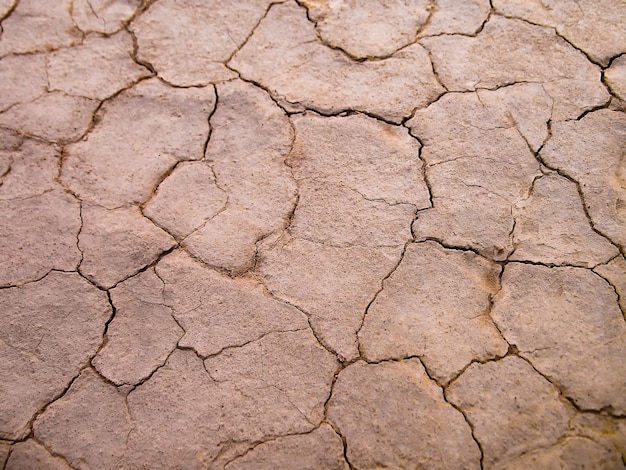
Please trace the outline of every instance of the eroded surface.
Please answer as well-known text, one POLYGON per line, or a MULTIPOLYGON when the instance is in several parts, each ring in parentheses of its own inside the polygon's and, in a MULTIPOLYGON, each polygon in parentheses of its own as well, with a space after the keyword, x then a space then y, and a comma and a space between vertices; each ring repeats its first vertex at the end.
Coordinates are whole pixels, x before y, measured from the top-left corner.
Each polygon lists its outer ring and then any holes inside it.
POLYGON ((225 0, 215 4, 198 0, 0 0, 0 463, 0 469, 284 469, 460 468, 465 469, 623 468, 626 461, 626 48, 626 9, 623 1, 561 0, 225 0))

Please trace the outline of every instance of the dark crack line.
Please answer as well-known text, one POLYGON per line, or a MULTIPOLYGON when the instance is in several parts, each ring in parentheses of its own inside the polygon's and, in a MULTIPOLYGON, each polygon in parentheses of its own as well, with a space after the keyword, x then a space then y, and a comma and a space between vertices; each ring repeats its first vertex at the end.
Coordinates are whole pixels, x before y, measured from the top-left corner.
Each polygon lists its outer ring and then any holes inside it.
POLYGON ((355 470, 356 467, 350 462, 348 455, 348 445, 347 438, 342 433, 338 426, 333 423, 328 417, 330 402, 333 396, 334 390, 340 373, 350 365, 358 361, 360 358, 356 358, 355 360, 349 363, 340 363, 340 366, 333 376, 328 396, 324 403, 323 410, 324 410, 322 423, 327 423, 341 439, 343 446, 343 456, 350 470, 355 470))
MULTIPOLYGON (((288 333, 302 331, 308 331, 308 326, 303 328, 285 329, 279 329, 267 331, 252 339, 244 341, 243 343, 229 345, 222 348, 217 352, 206 355, 204 355, 197 351, 197 355, 205 360, 215 358, 223 353, 231 350, 240 349, 253 343, 261 341, 266 337, 273 334, 288 333)), ((215 382, 222 382, 217 380, 212 377, 215 382)))
POLYGON ((613 258, 605 263, 599 264, 592 268, 593 272, 607 283, 608 283, 615 293, 617 300, 618 306, 626 322, 626 311, 622 307, 623 299, 616 285, 610 280, 608 276, 605 276, 595 270, 600 266, 606 265, 615 259, 624 256, 619 254, 613 258))
POLYGON ((615 413, 612 405, 608 405, 599 409, 587 409, 576 403, 575 399, 567 395, 558 381, 554 378, 540 371, 533 363, 531 359, 525 356, 526 351, 520 351, 518 357, 520 358, 530 365, 534 371, 552 385, 557 391, 562 402, 572 408, 579 413, 590 413, 600 415, 608 414, 613 417, 618 418, 624 418, 626 415, 622 415, 615 413))
POLYGON ((54 451, 53 449, 46 445, 44 441, 38 439, 33 436, 33 437, 30 438, 35 442, 40 445, 51 455, 56 458, 58 458, 62 460, 70 469, 77 470, 75 469, 77 468, 70 464, 69 460, 64 455, 54 451))
POLYGON ((534 154, 535 157, 540 164, 562 177, 575 184, 581 203, 585 215, 592 230, 597 234, 602 237, 618 249, 623 255, 625 249, 611 239, 611 238, 596 227, 589 211, 589 207, 586 201, 583 189, 581 183, 573 177, 568 174, 565 170, 549 164, 542 157, 541 153, 545 146, 552 136, 551 121, 549 121, 548 124, 549 134, 546 140, 534 154))
POLYGON ((223 62, 226 67, 230 68, 228 65, 235 55, 241 51, 245 46, 256 31, 260 25, 267 16, 274 5, 285 3, 282 1, 272 1, 268 6, 266 10, 262 16, 253 27, 248 34, 241 44, 237 47, 235 51, 231 53, 227 59, 223 62))
POLYGON ((319 345, 329 353, 335 357, 341 363, 346 363, 345 358, 331 347, 324 342, 313 326, 312 321, 313 315, 297 305, 281 297, 270 289, 261 277, 258 281, 268 295, 275 300, 281 303, 289 306, 297 310, 306 316, 308 323, 308 327, 319 345))
POLYGON ((89 368, 89 364, 92 358, 88 358, 90 359, 80 367, 78 373, 74 377, 70 379, 66 386, 62 390, 62 391, 55 395, 54 398, 45 404, 37 411, 35 413, 28 422, 26 426, 28 432, 25 437, 17 440, 14 442, 23 442, 30 438, 34 438, 34 434, 33 427, 34 423, 40 416, 44 414, 49 407, 65 396, 74 383, 85 369, 89 368))
POLYGON ((470 433, 479 450, 480 454, 480 463, 481 469, 484 468, 484 452, 482 446, 480 442, 477 438, 475 432, 474 425, 462 409, 450 401, 446 395, 447 388, 440 386, 424 363, 419 357, 412 357, 409 359, 417 359, 422 366, 426 375, 431 382, 441 390, 441 395, 444 401, 454 409, 459 412, 470 429, 470 433))
POLYGON ((139 55, 139 50, 138 41, 136 36, 133 30, 127 24, 124 28, 130 36, 133 45, 133 49, 131 53, 131 57, 135 63, 149 70, 154 76, 158 76, 158 73, 153 65, 149 62, 140 58, 139 55))
POLYGON ((437 97, 431 102, 420 108, 414 108, 409 115, 403 117, 396 121, 389 119, 367 110, 363 109, 345 108, 335 111, 325 111, 314 106, 291 101, 265 86, 259 82, 243 76, 240 71, 231 66, 226 63, 227 68, 237 74, 238 79, 255 86, 265 91, 276 105, 288 116, 305 114, 307 112, 312 112, 324 117, 343 117, 358 114, 364 115, 389 125, 396 126, 401 126, 407 121, 411 119, 415 112, 419 109, 427 108, 431 104, 439 99, 445 92, 437 97))
MULTIPOLYGON (((241 454, 234 457, 224 462, 223 466, 225 467, 234 462, 238 460, 243 458, 253 451, 258 447, 262 445, 277 441, 277 440, 289 437, 310 435, 321 427, 322 423, 321 423, 309 431, 303 432, 290 433, 281 435, 272 436, 262 440, 250 442, 250 447, 245 451, 241 454)), ((213 462, 219 459, 220 455, 219 453, 213 462)))
POLYGON ((357 348, 360 357, 365 357, 360 338, 360 334, 363 327, 370 308, 384 289, 386 281, 397 271, 403 260, 409 245, 414 240, 409 240, 404 245, 397 262, 387 274, 380 282, 380 287, 374 295, 366 307, 363 313, 360 324, 355 333, 356 337, 357 348))
POLYGON ((14 1, 12 5, 2 17, 0 17, 0 32, 1 30, 1 23, 10 16, 14 12, 18 5, 20 1, 21 0, 14 0, 14 1))

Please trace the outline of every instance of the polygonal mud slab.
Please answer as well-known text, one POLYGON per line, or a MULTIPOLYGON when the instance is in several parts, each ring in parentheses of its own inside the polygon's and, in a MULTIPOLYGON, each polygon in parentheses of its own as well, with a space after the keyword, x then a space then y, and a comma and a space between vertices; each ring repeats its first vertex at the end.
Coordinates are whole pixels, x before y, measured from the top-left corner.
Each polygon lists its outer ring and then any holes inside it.
POLYGON ((533 23, 554 27, 558 33, 564 37, 576 47, 582 50, 593 60, 601 65, 606 66, 611 58, 626 51, 626 31, 623 26, 626 22, 626 5, 620 1, 568 0, 562 0, 555 2, 546 2, 542 0, 494 0, 493 4, 497 12, 507 16, 518 17, 533 23))
POLYGON ((492 317, 509 343, 516 345, 521 355, 529 360, 537 369, 561 388, 564 393, 583 409, 598 410, 607 408, 617 414, 625 414, 626 404, 626 324, 617 302, 617 296, 611 285, 590 270, 570 267, 555 268, 515 263, 506 265, 502 278, 502 290, 496 295, 492 317))
POLYGON ((153 65, 161 77, 169 82, 179 86, 205 85, 235 78, 237 74, 224 65, 232 55, 245 41, 264 14, 270 4, 270 0, 222 0, 218 6, 201 0, 164 0, 155 3, 133 23, 132 28, 137 37, 139 58, 153 65))
POLYGON ((509 256, 509 260, 524 260, 548 264, 567 264, 585 267, 593 267, 606 262, 617 255, 619 251, 609 240, 594 232, 584 211, 583 203, 578 192, 576 184, 556 174, 551 174, 535 180, 529 198, 516 204, 513 209, 513 215, 516 223, 513 233, 514 252, 509 256))
POLYGON ((600 468, 608 470, 623 470, 623 463, 621 457, 617 451, 610 447, 601 445, 590 439, 578 437, 565 438, 562 443, 549 448, 528 453, 513 461, 508 463, 502 468, 508 470, 523 470, 531 468, 600 468))
POLYGON ((407 47, 387 59, 376 61, 355 62, 340 51, 333 50, 318 42, 313 24, 306 19, 306 11, 293 2, 273 6, 241 50, 235 54, 229 64, 245 78, 261 84, 278 98, 307 107, 326 114, 352 110, 370 113, 396 123, 409 116, 415 108, 423 107, 437 98, 444 90, 435 78, 426 50, 418 44, 407 47), (362 86, 366 83, 374 86, 374 88, 362 86))
POLYGON ((156 268, 156 273, 163 283, 163 302, 169 308, 185 332, 179 342, 180 346, 193 349, 203 357, 213 356, 228 348, 239 347, 261 338, 271 332, 303 330, 308 327, 306 316, 292 306, 272 298, 261 284, 253 280, 244 278, 232 279, 208 268, 182 251, 176 251, 160 261, 156 268))
POLYGON ((0 111, 4 111, 14 105, 21 103, 31 102, 43 94, 47 89, 46 66, 46 60, 44 54, 31 54, 27 55, 12 55, 4 57, 0 60, 0 111), (24 77, 28 77, 28 84, 24 87, 24 77))
POLYGON ((8 470, 38 469, 55 470, 71 470, 71 468, 63 459, 52 455, 40 444, 29 438, 27 441, 17 443, 12 447, 10 456, 4 468, 8 470))
POLYGON ((208 118, 215 105, 214 88, 201 88, 179 89, 170 87, 155 79, 142 82, 105 103, 98 113, 96 126, 83 140, 66 148, 67 155, 62 170, 61 181, 82 198, 108 208, 114 208, 130 203, 142 203, 148 199, 164 175, 179 161, 201 159, 209 131, 208 118))
MULTIPOLYGON (((207 222, 183 241, 190 253, 210 265, 226 269, 235 274, 242 273, 254 265, 256 242, 285 225, 293 209, 296 198, 296 186, 288 166, 284 164, 292 145, 292 130, 287 117, 281 109, 259 88, 241 81, 234 81, 218 86, 218 106, 210 121, 213 129, 206 151, 206 162, 211 165, 215 175, 215 184, 222 189, 228 199, 223 209, 212 218, 210 214, 200 213, 199 217, 208 217, 207 222)), ((192 195, 184 204, 194 199, 192 195)))
POLYGON ((77 236, 81 226, 79 202, 72 196, 62 191, 56 189, 45 193, 20 199, 0 200, 0 211, 3 215, 3 222, 0 226, 0 251, 2 255, 0 263, 0 285, 16 285, 39 279, 53 269, 68 271, 74 270, 80 261, 81 255, 77 245, 77 236))
POLYGON ((622 100, 626 100, 626 54, 614 60, 611 65, 604 73, 605 79, 612 92, 622 100))
POLYGON ((586 57, 557 35, 553 29, 535 26, 519 20, 509 19, 493 15, 476 37, 457 35, 447 35, 423 38, 420 42, 430 51, 437 74, 449 91, 468 91, 484 88, 492 89, 514 83, 527 82, 541 83, 546 92, 554 99, 553 120, 576 118, 585 111, 608 102, 609 95, 600 79, 601 69, 588 61, 586 57))
POLYGON ((492 467, 498 464, 503 464, 535 448, 549 446, 555 444, 566 430, 573 412, 559 395, 558 390, 522 359, 515 357, 508 357, 498 361, 482 364, 474 363, 446 389, 446 397, 466 415, 468 421, 472 426, 475 438, 480 442, 485 466, 492 467))
POLYGON ((432 6, 428 0, 392 0, 383 2, 376 0, 343 0, 331 2, 315 0, 305 0, 301 3, 307 7, 309 17, 315 21, 317 30, 326 44, 333 48, 342 49, 355 58, 378 58, 388 56, 415 41, 418 32, 429 18, 432 6))
POLYGON ((541 151, 540 156, 549 165, 569 176, 579 183, 588 212, 594 227, 624 249, 626 245, 626 145, 626 115, 621 112, 603 109, 588 114, 578 121, 572 121, 561 123, 554 123, 552 127, 552 137, 541 151))
POLYGON ((80 267, 80 272, 91 280, 107 289, 156 261, 161 254, 175 246, 175 240, 167 233, 153 224, 141 214, 140 210, 134 206, 112 209, 90 204, 83 204, 81 209, 82 227, 78 239, 83 258, 80 267))
POLYGON ((159 366, 163 365, 184 333, 172 316, 172 309, 164 304, 163 294, 164 286, 163 281, 155 275, 154 270, 151 269, 125 281, 110 291, 112 302, 116 310, 116 315, 107 327, 106 342, 91 363, 105 377, 117 385, 140 383, 151 375, 159 366))
POLYGON ((70 15, 72 0, 20 0, 11 15, 2 22, 2 36, 0 36, 0 57, 13 53, 28 53, 54 50, 65 46, 69 46, 79 43, 82 39, 82 34, 75 26, 70 15))
POLYGON ((183 466, 187 468, 202 468, 207 466, 233 441, 250 446, 269 437, 309 432, 319 425, 337 363, 329 354, 318 345, 309 331, 275 333, 241 348, 234 348, 203 363, 193 352, 176 350, 165 365, 154 374, 150 380, 129 394, 128 405, 135 426, 129 440, 125 464, 132 467, 140 465, 157 466, 183 466))
POLYGON ((40 281, 20 287, 0 290, 0 308, 4 313, 0 318, 0 354, 4 359, 0 364, 0 395, 4 398, 0 403, 0 438, 22 439, 28 434, 30 421, 34 414, 64 391, 70 381, 95 353, 102 341, 105 323, 111 315, 111 309, 105 293, 96 289, 75 273, 52 272, 40 281))
POLYGON ((472 361, 483 361, 506 354, 508 347, 489 318, 490 298, 497 292, 500 267, 472 253, 445 249, 433 242, 408 245, 402 261, 392 275, 383 282, 383 288, 369 308, 359 335, 361 350, 366 360, 377 362, 387 359, 399 359, 412 356, 420 356, 431 376, 445 384, 472 361))
POLYGON ((43 414, 38 417, 33 426, 35 438, 46 444, 53 452, 64 456, 74 468, 87 468, 116 469, 124 453, 126 444, 132 425, 126 407, 124 396, 90 369, 85 369, 73 383, 64 396, 49 406, 43 414))
POLYGON ((126 22, 134 15, 141 3, 141 0, 73 0, 71 12, 73 20, 80 29, 82 31, 86 33, 94 31, 109 35, 121 29, 126 22))
POLYGON ((436 239, 449 246, 471 248, 492 259, 503 260, 513 249, 511 235, 514 224, 511 207, 520 200, 526 199, 534 179, 541 175, 539 164, 533 154, 548 135, 547 122, 550 118, 552 101, 539 84, 518 84, 493 91, 479 90, 475 93, 450 93, 423 110, 418 110, 407 124, 412 132, 424 145, 421 156, 427 164, 425 172, 431 188, 433 208, 419 213, 412 229, 417 240, 436 239))
POLYGON ((87 36, 81 45, 57 51, 49 55, 47 72, 50 90, 58 90, 74 96, 80 96, 100 100, 106 99, 120 90, 128 87, 140 79, 151 74, 149 70, 139 65, 133 61, 131 55, 133 48, 132 39, 128 33, 123 31, 109 37, 102 37, 91 35, 87 36))
POLYGON ((375 364, 355 363, 340 372, 328 405, 328 421, 339 430, 346 440, 348 461, 357 468, 374 468, 378 467, 401 468, 426 467, 460 469, 480 469, 480 451, 462 414, 445 402, 441 389, 430 380, 418 360, 412 359, 406 361, 375 364), (438 438, 445 434, 445 440, 438 438))
POLYGON ((359 355, 356 334, 361 325, 367 307, 381 286, 381 280, 395 268, 401 256, 404 246, 374 248, 363 246, 336 247, 284 236, 276 236, 265 240, 259 244, 259 271, 270 291, 279 298, 297 306, 310 316, 311 325, 320 341, 335 352, 340 360, 352 360, 359 355))
POLYGON ((66 143, 75 141, 84 135, 92 123, 93 114, 98 106, 98 102, 87 98, 70 96, 60 92, 44 93, 33 101, 26 103, 18 103, 0 115, 0 126, 13 129, 23 134, 35 136, 50 142, 66 143))

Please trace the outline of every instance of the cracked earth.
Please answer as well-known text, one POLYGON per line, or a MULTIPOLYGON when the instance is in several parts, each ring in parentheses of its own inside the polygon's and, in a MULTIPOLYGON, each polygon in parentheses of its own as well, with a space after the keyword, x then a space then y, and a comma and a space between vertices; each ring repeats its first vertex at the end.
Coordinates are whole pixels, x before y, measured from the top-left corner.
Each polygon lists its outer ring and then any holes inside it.
POLYGON ((0 0, 0 468, 5 469, 528 469, 624 469, 626 455, 626 3, 620 0, 0 0))

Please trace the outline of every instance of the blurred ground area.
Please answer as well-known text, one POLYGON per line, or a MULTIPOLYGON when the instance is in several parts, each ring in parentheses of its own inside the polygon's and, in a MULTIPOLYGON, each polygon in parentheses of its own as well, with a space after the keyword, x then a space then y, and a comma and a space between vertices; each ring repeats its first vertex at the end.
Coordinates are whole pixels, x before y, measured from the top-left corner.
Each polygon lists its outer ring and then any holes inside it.
POLYGON ((626 449, 626 3, 619 0, 153 0, 0 0, 0 468, 5 469, 556 469, 623 469, 626 449))

